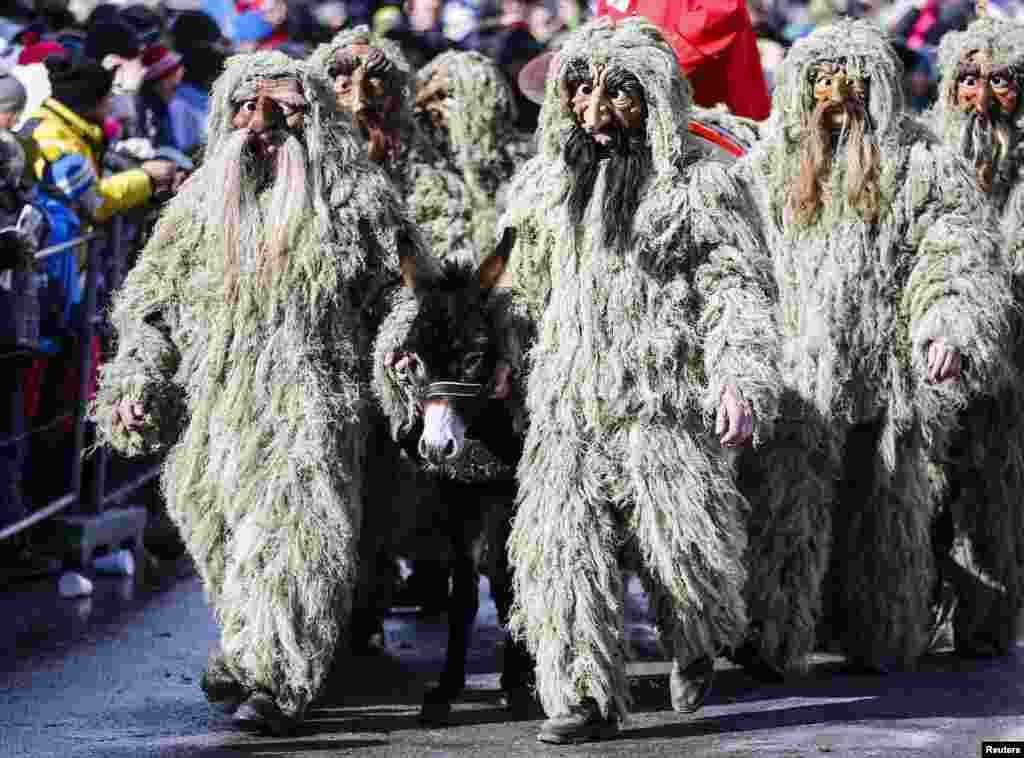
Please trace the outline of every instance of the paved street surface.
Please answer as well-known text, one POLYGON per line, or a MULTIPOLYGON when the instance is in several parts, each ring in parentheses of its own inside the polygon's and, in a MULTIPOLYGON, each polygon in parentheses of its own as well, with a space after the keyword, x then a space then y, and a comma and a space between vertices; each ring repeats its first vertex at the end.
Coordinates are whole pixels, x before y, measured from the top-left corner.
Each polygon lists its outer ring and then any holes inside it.
POLYGON ((877 677, 846 675, 840 657, 819 657, 805 678, 785 685, 759 685, 721 659, 711 703, 693 717, 678 716, 668 708, 667 663, 658 660, 650 629, 643 621, 642 597, 631 593, 631 631, 640 659, 632 665, 636 714, 618 741, 567 748, 544 747, 534 740, 543 714, 530 721, 509 722, 499 708, 495 647, 500 638, 492 604, 485 600, 479 620, 481 626, 470 657, 471 685, 447 728, 424 729, 416 721, 420 695, 440 670, 445 630, 442 619, 420 619, 412 614, 397 614, 387 621, 388 654, 355 659, 342 667, 329 692, 296 736, 285 739, 256 738, 233 731, 230 720, 209 710, 197 682, 216 632, 197 579, 182 564, 158 580, 98 578, 92 598, 68 600, 56 596, 54 579, 0 590, 0 758, 179 758, 390 756, 401 758, 551 756, 856 756, 886 758, 905 756, 978 757, 982 739, 1024 739, 1024 648, 1011 658, 992 662, 963 662, 942 653, 929 658, 917 673, 877 677))

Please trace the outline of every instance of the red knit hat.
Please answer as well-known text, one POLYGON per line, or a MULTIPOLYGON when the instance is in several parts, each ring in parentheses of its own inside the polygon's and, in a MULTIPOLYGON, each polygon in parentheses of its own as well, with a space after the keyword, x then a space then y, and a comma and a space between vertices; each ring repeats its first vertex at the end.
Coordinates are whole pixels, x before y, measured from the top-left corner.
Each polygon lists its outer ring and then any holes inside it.
POLYGON ((62 55, 66 53, 66 49, 61 45, 52 41, 40 41, 22 48, 18 58, 18 65, 27 65, 43 62, 49 55, 62 55))
POLYGON ((154 81, 162 78, 174 72, 182 63, 182 56, 174 51, 159 45, 153 45, 145 50, 140 61, 147 68, 144 77, 144 81, 154 81))

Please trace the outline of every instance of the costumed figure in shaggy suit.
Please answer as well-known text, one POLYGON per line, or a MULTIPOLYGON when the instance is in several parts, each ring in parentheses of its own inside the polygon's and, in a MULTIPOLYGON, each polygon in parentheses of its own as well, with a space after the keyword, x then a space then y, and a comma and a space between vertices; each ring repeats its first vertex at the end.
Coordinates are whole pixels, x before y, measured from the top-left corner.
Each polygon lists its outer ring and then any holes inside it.
POLYGON ((512 623, 536 659, 537 692, 548 716, 539 739, 559 743, 603 738, 615 734, 629 707, 623 604, 623 569, 637 569, 653 602, 663 643, 674 663, 670 680, 673 707, 690 713, 701 705, 711 685, 714 657, 722 645, 736 644, 747 626, 743 600, 746 503, 735 487, 728 451, 766 433, 774 416, 779 381, 775 365, 777 341, 769 294, 770 264, 747 199, 719 164, 692 160, 701 152, 686 136, 691 94, 672 51, 655 26, 638 17, 620 21, 597 19, 569 37, 551 65, 538 136, 538 153, 512 181, 509 207, 499 226, 500 246, 509 250, 509 268, 493 303, 504 359, 526 385, 527 437, 519 471, 518 508, 509 545, 516 597, 512 623))
POLYGON ((331 96, 328 82, 279 52, 232 57, 213 89, 206 161, 170 203, 115 302, 112 318, 118 337, 117 355, 104 368, 94 411, 102 439, 127 455, 169 448, 161 483, 168 507, 197 566, 221 632, 222 652, 213 656, 202 682, 210 700, 237 708, 234 719, 242 728, 286 732, 299 720, 321 687, 346 629, 356 572, 356 548, 362 510, 363 449, 373 326, 367 296, 399 276, 401 262, 411 259, 428 274, 433 264, 385 174, 365 159, 363 148, 331 96))
POLYGON ((779 72, 772 113, 762 141, 736 165, 737 174, 751 181, 771 247, 778 290, 784 393, 774 440, 743 471, 744 492, 753 504, 747 601, 758 654, 779 672, 798 666, 813 647, 827 567, 835 573, 831 607, 824 611, 840 632, 843 649, 853 665, 879 671, 913 665, 927 644, 933 571, 927 458, 957 425, 957 410, 980 392, 990 392, 1010 377, 1008 347, 1009 282, 995 233, 982 223, 983 201, 959 158, 940 146, 904 112, 903 68, 881 30, 863 21, 845 21, 819 29, 792 46, 779 72))
MULTIPOLYGON (((940 501, 934 529, 937 566, 943 583, 935 617, 939 624, 952 611, 955 651, 967 655, 1005 654, 1012 648, 1024 590, 1024 513, 1019 499, 1024 489, 1024 399, 1019 381, 973 398, 960 415, 963 428, 943 460, 936 461, 933 480, 940 501)), ((1022 254, 1024 250, 1024 105, 1024 27, 985 16, 985 2, 981 2, 979 18, 964 31, 946 33, 938 49, 941 75, 938 101, 922 120, 939 135, 948 148, 964 158, 998 219, 988 223, 1001 224, 1008 250, 1007 262, 1015 271, 1014 293, 1018 306, 1024 303, 1022 254)), ((1024 365, 1024 331, 1016 314, 1014 318, 1014 363, 1018 373, 1024 365)))
POLYGON ((413 219, 425 233, 431 250, 438 259, 477 263, 482 253, 474 248, 471 197, 461 178, 446 165, 445 159, 423 134, 413 115, 415 73, 396 44, 364 26, 340 32, 332 41, 317 48, 309 60, 333 82, 337 100, 364 138, 370 159, 382 166, 397 186, 413 219))
POLYGON ((478 250, 485 252, 492 250, 497 219, 505 208, 507 185, 512 176, 534 153, 531 136, 516 128, 518 116, 515 94, 501 69, 494 61, 476 52, 449 51, 437 57, 418 72, 414 111, 423 132, 465 182, 472 204, 473 239, 478 250))

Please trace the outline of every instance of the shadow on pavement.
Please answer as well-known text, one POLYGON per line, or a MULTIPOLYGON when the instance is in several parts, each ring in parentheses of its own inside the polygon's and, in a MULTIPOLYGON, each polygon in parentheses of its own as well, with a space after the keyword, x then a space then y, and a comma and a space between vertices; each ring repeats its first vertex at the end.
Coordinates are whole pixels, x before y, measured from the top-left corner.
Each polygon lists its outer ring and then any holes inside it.
MULTIPOLYGON (((728 734, 826 724, 933 719, 978 719, 1024 716, 1024 690, 1018 685, 1024 675, 1024 660, 1019 649, 1014 655, 991 660, 968 660, 949 654, 928 656, 917 671, 872 676, 846 673, 844 664, 832 662, 814 665, 803 678, 772 685, 760 684, 737 668, 717 672, 715 686, 704 709, 680 722, 630 730, 630 739, 673 739, 705 734, 728 734), (743 711, 714 712, 720 708, 741 705, 743 711)), ((634 712, 668 711, 667 676, 633 677, 634 712)))

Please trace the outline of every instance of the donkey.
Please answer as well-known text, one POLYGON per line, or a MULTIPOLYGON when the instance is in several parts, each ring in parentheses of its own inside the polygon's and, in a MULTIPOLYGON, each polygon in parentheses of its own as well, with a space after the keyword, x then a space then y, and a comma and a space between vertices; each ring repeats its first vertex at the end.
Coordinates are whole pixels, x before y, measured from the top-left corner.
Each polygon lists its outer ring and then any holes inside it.
MULTIPOLYGON (((505 401, 510 393, 507 369, 498 361, 495 334, 486 309, 488 297, 505 268, 506 252, 500 249, 476 268, 466 263, 446 263, 441 276, 429 288, 415 292, 416 311, 400 350, 387 354, 383 361, 416 398, 418 421, 399 439, 406 451, 436 475, 444 514, 442 529, 452 554, 452 585, 448 616, 449 632, 445 663, 439 685, 426 693, 419 718, 428 723, 444 722, 465 685, 468 644, 479 604, 478 592, 482 542, 490 554, 490 588, 502 625, 506 625, 513 598, 506 548, 516 494, 514 471, 523 450, 523 435, 516 431, 505 401)), ((506 706, 516 715, 524 715, 531 703, 532 661, 523 644, 506 633, 501 681, 506 706)), ((404 271, 405 286, 410 288, 415 277, 404 271)))

